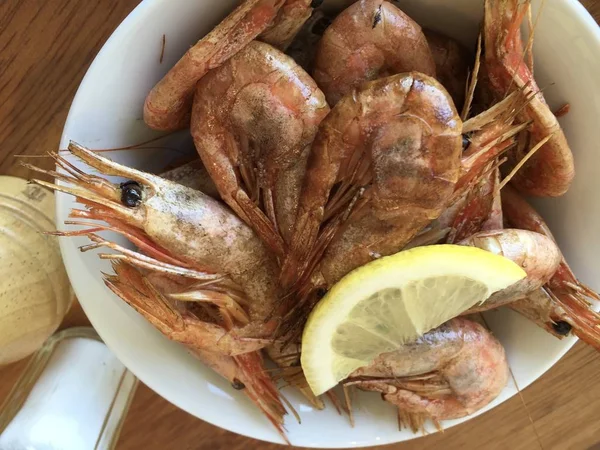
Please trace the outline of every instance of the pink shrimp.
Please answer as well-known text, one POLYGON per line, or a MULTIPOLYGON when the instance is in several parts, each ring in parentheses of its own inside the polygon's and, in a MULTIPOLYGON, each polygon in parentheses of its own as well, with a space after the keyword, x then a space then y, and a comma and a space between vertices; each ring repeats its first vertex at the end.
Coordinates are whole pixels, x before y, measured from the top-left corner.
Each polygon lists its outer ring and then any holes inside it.
POLYGON ((399 423, 408 426, 415 432, 422 430, 425 422, 430 419, 441 430, 440 421, 460 418, 476 412, 487 405, 499 395, 508 382, 509 368, 504 349, 499 341, 481 325, 463 318, 457 318, 425 334, 415 342, 404 346, 393 352, 382 354, 367 366, 356 370, 343 384, 347 387, 356 385, 359 389, 381 393, 384 400, 397 406, 399 423))
POLYGON ((519 96, 515 94, 485 113, 484 119, 477 117, 468 121, 473 134, 471 145, 462 159, 462 123, 448 93, 435 79, 419 73, 408 73, 368 82, 340 101, 322 123, 312 148, 289 251, 282 268, 282 286, 300 294, 289 299, 297 304, 286 317, 286 325, 280 328, 282 333, 301 329, 304 319, 318 298, 313 292, 321 288, 327 289, 350 271, 378 257, 398 252, 419 232, 446 209, 453 196, 460 196, 456 189, 466 189, 480 177, 483 169, 506 148, 503 142, 522 129, 522 125, 512 126, 510 118, 518 104, 519 96))
POLYGON ((435 76, 435 64, 426 39, 422 32, 421 27, 394 5, 384 0, 359 0, 340 13, 326 30, 320 43, 315 62, 314 77, 320 88, 324 91, 330 105, 334 105, 345 95, 349 93, 363 82, 399 73, 413 71, 435 76))
POLYGON ((285 253, 284 239, 289 238, 294 219, 309 150, 320 123, 329 111, 325 98, 309 75, 290 58, 267 44, 254 41, 227 62, 204 77, 197 85, 192 121, 192 134, 198 151, 223 199, 268 245, 278 257, 282 258, 285 253))
POLYGON ((554 276, 561 262, 561 253, 554 241, 545 235, 531 231, 516 229, 502 229, 493 231, 481 231, 457 243, 461 245, 477 247, 509 259, 519 265, 528 274, 525 278, 507 288, 495 293, 482 304, 470 309, 467 314, 493 309, 526 297, 539 289, 544 285, 554 276))
POLYGON ((305 22, 310 18, 313 11, 313 4, 318 3, 313 0, 286 0, 273 22, 267 29, 263 31, 259 37, 260 40, 273 46, 280 50, 285 51, 301 29, 305 22))
POLYGON ((189 50, 185 54, 177 63, 156 85, 147 96, 144 106, 144 120, 148 126, 158 130, 171 131, 189 126, 194 90, 197 82, 209 71, 221 65, 266 29, 276 16, 285 0, 244 0, 227 18, 189 50))
MULTIPOLYGON (((600 297, 597 293, 577 279, 562 255, 560 265, 554 275, 544 287, 544 291, 535 295, 530 306, 525 301, 512 305, 515 309, 526 312, 527 317, 534 318, 537 324, 548 330, 562 330, 562 335, 568 334, 571 328, 575 334, 587 343, 600 350, 600 315, 592 307, 590 300, 599 301, 600 297)), ((537 232, 543 234, 554 241, 552 233, 543 219, 532 206, 513 189, 507 186, 502 189, 502 204, 506 222, 512 226, 537 232)))
POLYGON ((253 231, 221 203, 199 192, 156 176, 123 166, 71 142, 69 152, 103 175, 126 177, 130 181, 115 185, 101 176, 87 174, 60 156, 54 155, 63 174, 29 167, 68 183, 57 185, 38 180, 33 181, 54 190, 74 195, 87 209, 72 211, 71 216, 77 219, 66 223, 85 226, 81 230, 57 232, 60 236, 88 236, 93 242, 81 250, 109 247, 119 253, 101 254, 100 258, 113 260, 116 274, 104 277, 108 287, 169 338, 187 346, 238 388, 245 388, 246 393, 281 432, 285 410, 274 383, 265 372, 260 350, 273 343, 273 334, 277 326, 277 319, 267 320, 282 294, 278 281, 279 268, 277 261, 253 231), (118 232, 139 248, 133 251, 99 237, 96 233, 105 230, 118 232), (81 219, 100 220, 108 225, 93 223, 81 219))
POLYGON ((501 99, 511 91, 526 88, 535 94, 527 106, 519 115, 520 122, 531 122, 531 127, 520 135, 519 146, 510 155, 509 161, 513 167, 537 144, 550 135, 550 139, 524 164, 511 181, 519 190, 529 195, 542 196, 559 196, 565 193, 571 184, 575 173, 572 153, 559 123, 547 104, 533 77, 532 73, 526 62, 521 39, 520 26, 530 4, 530 0, 519 2, 519 0, 486 0, 484 21, 485 63, 490 88, 501 99))
POLYGON ((435 79, 419 73, 408 73, 372 81, 341 100, 322 123, 312 148, 295 224, 290 253, 284 265, 282 278, 284 285, 290 285, 299 278, 294 276, 306 270, 302 265, 320 261, 328 283, 333 283, 350 270, 371 260, 373 252, 387 254, 403 244, 432 219, 437 217, 452 194, 460 167, 461 137, 461 122, 447 93, 435 79), (337 242, 346 249, 333 250, 334 259, 318 254, 310 256, 311 251, 319 249, 319 229, 322 223, 330 223, 334 229, 355 197, 363 207, 353 212, 353 219, 344 230, 346 236, 354 236, 353 243, 337 242))

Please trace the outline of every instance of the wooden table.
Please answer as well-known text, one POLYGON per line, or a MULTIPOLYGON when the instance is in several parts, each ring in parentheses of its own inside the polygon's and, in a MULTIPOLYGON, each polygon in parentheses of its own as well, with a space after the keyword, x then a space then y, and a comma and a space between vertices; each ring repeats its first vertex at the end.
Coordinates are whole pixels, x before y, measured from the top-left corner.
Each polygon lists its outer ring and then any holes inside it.
MULTIPOLYGON (((138 4, 140 0, 1 0, 0 9, 0 174, 9 174, 28 178, 32 174, 17 165, 14 154, 36 154, 55 149, 73 96, 87 68, 102 45, 122 19, 138 4)), ((482 416, 447 431, 406 443, 386 447, 400 450, 423 449, 533 449, 600 448, 600 358, 597 352, 579 342, 563 359, 539 380, 509 401, 482 416)), ((280 448, 236 435, 207 424, 178 409, 143 385, 139 387, 118 444, 118 450, 157 449, 271 449, 280 448)), ((21 362, 0 369, 0 402, 4 399, 25 364, 21 362)), ((89 324, 79 305, 75 305, 62 327, 89 324)), ((600 16, 600 0, 583 0, 584 4, 598 20, 600 16)))

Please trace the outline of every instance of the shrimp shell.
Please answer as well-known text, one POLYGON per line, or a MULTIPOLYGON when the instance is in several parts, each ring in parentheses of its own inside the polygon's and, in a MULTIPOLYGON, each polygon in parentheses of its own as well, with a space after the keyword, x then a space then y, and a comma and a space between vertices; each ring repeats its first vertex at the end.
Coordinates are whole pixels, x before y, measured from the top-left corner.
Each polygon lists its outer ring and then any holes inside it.
POLYGON ((441 429, 439 421, 464 417, 478 411, 496 398, 508 383, 509 369, 504 349, 498 340, 481 325, 459 317, 425 334, 414 343, 406 345, 393 352, 383 354, 366 367, 356 370, 344 383, 345 387, 354 385, 363 390, 380 392, 385 400, 397 406, 399 410, 399 422, 411 427, 414 432, 421 431, 426 420, 430 419, 441 429))
POLYGON ((398 251, 422 228, 441 213, 452 193, 460 170, 460 153, 462 149, 462 123, 447 92, 434 78, 414 72, 394 76, 367 83, 340 101, 322 123, 311 151, 289 253, 282 270, 282 279, 286 285, 307 270, 307 260, 321 260, 320 267, 329 286, 353 269, 372 260, 374 254, 386 255, 398 251), (321 226, 333 212, 340 197, 350 198, 360 196, 359 203, 327 249, 322 259, 310 254, 317 243, 321 226), (329 201, 335 186, 337 190, 329 201))
MULTIPOLYGON (((600 301, 600 295, 577 279, 575 275, 561 253, 560 265, 554 275, 543 288, 543 292, 534 293, 530 298, 531 303, 527 304, 523 301, 510 306, 532 319, 540 326, 548 330, 554 330, 557 322, 565 322, 571 326, 574 333, 588 344, 600 350, 600 314, 594 310, 591 301, 600 301)), ((530 230, 543 234, 554 241, 554 237, 544 220, 526 200, 514 189, 506 185, 502 190, 502 203, 506 222, 512 226, 530 230)), ((556 335, 556 331, 550 331, 556 335)))
POLYGON ((520 122, 532 122, 530 129, 521 135, 520 144, 515 151, 509 153, 509 164, 513 167, 538 143, 550 135, 550 140, 535 153, 516 174, 511 182, 523 193, 536 196, 560 196, 569 189, 575 174, 573 156, 559 122, 547 104, 525 60, 520 31, 520 26, 530 4, 529 0, 522 2, 518 0, 486 0, 484 22, 485 62, 490 85, 497 97, 501 98, 512 91, 525 88, 535 93, 528 105, 519 115, 520 122))
POLYGON ((311 16, 313 9, 311 6, 313 0, 286 0, 273 22, 259 37, 260 40, 273 46, 284 52, 299 32, 305 23, 311 16))
POLYGON ((314 77, 318 85, 325 92, 329 105, 334 105, 345 95, 364 82, 387 76, 409 71, 420 72, 426 75, 435 76, 435 64, 429 47, 419 25, 395 6, 385 0, 359 0, 339 14, 325 32, 319 46, 315 63, 314 77))
POLYGON ((144 106, 144 122, 152 128, 164 131, 172 131, 189 126, 194 90, 197 82, 210 70, 218 67, 243 48, 266 28, 276 16, 284 0, 245 0, 214 29, 191 48, 185 54, 154 87, 147 96, 144 106))
POLYGON ((309 75, 289 57, 267 44, 254 41, 220 67, 212 71, 198 83, 194 104, 191 130, 196 147, 223 200, 263 239, 277 256, 283 257, 285 248, 283 236, 288 236, 294 219, 308 151, 321 121, 329 111, 324 96, 309 75))
POLYGON ((505 289, 495 293, 481 305, 471 308, 468 313, 478 312, 496 308, 510 302, 526 297, 546 284, 555 274, 561 261, 561 253, 554 241, 543 234, 525 230, 515 229, 505 229, 501 230, 480 232, 458 243, 460 245, 477 247, 509 259, 518 264, 528 275, 523 279, 505 289))

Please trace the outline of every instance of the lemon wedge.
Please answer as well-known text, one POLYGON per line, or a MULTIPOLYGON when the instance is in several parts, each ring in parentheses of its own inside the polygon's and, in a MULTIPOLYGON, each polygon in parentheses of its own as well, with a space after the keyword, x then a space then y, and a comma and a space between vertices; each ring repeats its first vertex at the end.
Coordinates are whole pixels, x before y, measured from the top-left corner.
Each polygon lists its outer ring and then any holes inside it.
POLYGON ((495 292, 503 289, 524 278, 526 273, 513 261, 478 248, 454 245, 433 245, 404 251, 369 263, 351 272, 333 286, 311 313, 303 332, 301 362, 306 379, 315 395, 321 395, 358 368, 368 364, 382 353, 392 351, 464 312, 474 305, 482 303, 495 292))

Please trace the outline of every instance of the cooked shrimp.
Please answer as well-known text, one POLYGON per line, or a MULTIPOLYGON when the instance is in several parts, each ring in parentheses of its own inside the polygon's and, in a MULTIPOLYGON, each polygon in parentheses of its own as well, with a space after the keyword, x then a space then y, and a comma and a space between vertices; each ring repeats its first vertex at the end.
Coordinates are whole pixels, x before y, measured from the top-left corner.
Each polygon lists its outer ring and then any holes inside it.
POLYGON ((299 278, 297 270, 305 271, 312 261, 320 261, 320 270, 329 286, 351 270, 373 259, 373 253, 384 255, 392 253, 403 246, 422 228, 440 214, 453 192, 460 168, 462 123, 447 92, 435 79, 419 73, 409 73, 372 81, 341 100, 323 122, 312 148, 294 230, 291 249, 283 269, 282 281, 288 287, 299 278), (354 198, 358 198, 357 204, 338 239, 330 244, 321 260, 319 253, 310 255, 311 251, 320 251, 319 228, 326 222, 335 228, 354 198))
POLYGON ((526 297, 546 284, 555 274, 561 261, 561 252, 553 240, 542 234, 530 231, 518 229, 504 229, 493 231, 482 231, 458 243, 460 245, 477 247, 498 255, 504 256, 517 264, 526 272, 527 276, 523 279, 505 289, 495 293, 482 304, 470 309, 468 313, 483 311, 496 308, 502 305, 526 297))
POLYGON ((319 46, 315 63, 314 77, 320 88, 324 91, 330 105, 334 105, 345 95, 364 82, 404 72, 414 71, 435 77, 435 63, 421 27, 394 5, 384 0, 359 0, 338 15, 325 32, 319 46))
MULTIPOLYGON (((600 350, 600 315, 593 308, 590 301, 599 301, 600 297, 597 293, 577 279, 561 253, 560 265, 554 275, 543 288, 546 292, 536 294, 536 298, 532 300, 540 309, 539 313, 535 312, 536 308, 532 305, 522 307, 524 302, 517 304, 515 308, 528 311, 528 317, 537 317, 536 323, 547 329, 553 329, 558 322, 567 322, 573 329, 573 333, 590 345, 600 350), (549 316, 544 312, 549 310, 553 313, 549 316), (552 306, 548 306, 549 298, 552 306), (549 317, 551 321, 545 321, 549 317)), ((505 216, 505 221, 511 226, 534 231, 543 234, 554 241, 554 238, 549 228, 543 219, 532 206, 513 189, 509 186, 505 186, 502 190, 502 205, 505 216)))
POLYGON ((278 257, 283 257, 285 250, 284 238, 289 237, 294 219, 309 150, 321 120, 328 114, 329 108, 322 93, 311 78, 290 58, 267 44, 254 41, 219 68, 212 71, 198 83, 193 110, 192 133, 198 151, 223 199, 267 244, 278 257))
POLYGON ((567 191, 574 177, 574 165, 573 156, 559 123, 547 104, 533 77, 532 73, 525 60, 520 31, 520 26, 530 5, 530 0, 523 1, 515 0, 486 0, 484 21, 485 63, 491 88, 498 98, 502 98, 512 91, 526 88, 535 94, 527 106, 519 113, 519 121, 524 122, 531 122, 531 127, 521 134, 519 145, 514 151, 509 153, 509 161, 513 167, 538 143, 550 135, 550 140, 536 152, 515 175, 512 182, 519 190, 529 195, 542 196, 560 196, 567 191))
POLYGON ((219 356, 217 363, 236 364, 236 371, 244 374, 243 384, 250 388, 246 391, 281 432, 283 408, 273 384, 263 372, 261 355, 258 351, 271 343, 277 320, 266 320, 282 293, 277 281, 279 270, 277 261, 254 232, 224 205, 200 192, 143 172, 123 166, 71 142, 69 152, 103 175, 125 177, 131 181, 115 185, 99 175, 88 175, 60 156, 56 156, 57 163, 67 174, 39 170, 66 182, 70 185, 56 185, 34 179, 39 184, 75 196, 87 209, 72 211, 71 216, 78 219, 67 223, 86 226, 82 230, 58 232, 61 236, 87 235, 93 242, 82 250, 106 247, 116 250, 117 254, 101 254, 102 258, 116 261, 116 276, 107 276, 106 281, 109 287, 168 337, 206 355, 219 356), (105 230, 119 232, 139 248, 139 252, 125 249, 100 237, 94 233, 105 230), (106 226, 80 219, 98 220, 106 222, 106 226), (265 392, 263 398, 254 394, 265 392))
POLYGON ((522 125, 512 126, 510 118, 514 111, 516 95, 468 122, 473 133, 471 146, 462 158, 462 123, 448 93, 435 79, 419 73, 408 73, 369 82, 342 99, 322 123, 312 148, 289 251, 282 268, 282 286, 299 294, 288 298, 296 304, 288 314, 279 332, 300 331, 305 318, 318 298, 311 292, 318 288, 326 290, 350 271, 376 258, 398 252, 447 208, 453 197, 461 198, 457 189, 465 190, 481 176, 481 171, 506 148, 505 141, 521 129, 522 125))
POLYGON ((205 194, 215 199, 220 200, 219 193, 207 170, 199 159, 197 159, 162 173, 160 177, 191 189, 200 191, 205 194))
POLYGON ((440 33, 427 29, 422 29, 429 45, 436 68, 436 77, 440 82, 449 92, 453 100, 458 111, 462 110, 465 99, 465 92, 469 70, 470 62, 472 58, 468 50, 457 41, 440 33))
POLYGON ((241 4, 214 29, 189 50, 149 93, 144 104, 144 120, 148 126, 158 130, 169 131, 189 127, 195 85, 208 71, 221 65, 266 29, 276 16, 285 0, 244 0, 241 4))
POLYGON ((311 16, 313 10, 312 5, 314 0, 286 0, 273 22, 259 37, 260 40, 273 46, 284 52, 299 32, 304 24, 311 16))
POLYGON ((507 384, 509 369, 504 349, 488 330, 477 323, 458 317, 425 334, 414 343, 406 345, 393 352, 382 354, 369 365, 354 372, 343 384, 381 393, 384 399, 398 407, 399 424, 408 426, 415 432, 422 430, 425 422, 430 419, 440 429, 439 421, 464 417, 483 408, 496 398, 507 384))

